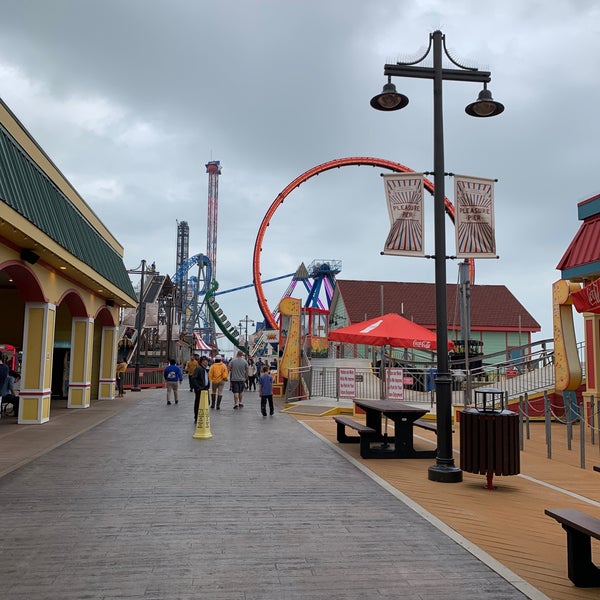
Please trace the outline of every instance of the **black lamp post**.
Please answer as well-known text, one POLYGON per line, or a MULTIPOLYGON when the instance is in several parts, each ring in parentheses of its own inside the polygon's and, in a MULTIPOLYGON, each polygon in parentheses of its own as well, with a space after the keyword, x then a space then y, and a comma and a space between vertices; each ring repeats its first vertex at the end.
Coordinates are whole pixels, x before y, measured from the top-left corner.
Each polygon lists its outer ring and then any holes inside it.
POLYGON ((139 384, 140 374, 140 353, 141 347, 142 329, 144 321, 144 311, 145 305, 143 301, 144 289, 144 281, 146 269, 146 260, 141 260, 141 270, 127 271, 130 273, 141 273, 140 291, 140 295, 138 303, 138 309, 136 313, 136 326, 137 334, 136 357, 134 373, 134 382, 131 391, 136 392, 142 391, 139 384))
POLYGON ((245 330, 245 347, 248 354, 250 352, 250 348, 248 340, 248 327, 249 323, 254 326, 255 322, 247 316, 246 314, 245 319, 240 320, 239 325, 240 330, 245 330), (245 327, 242 326, 245 325, 245 327))
POLYGON ((466 107, 467 114, 478 117, 494 116, 504 111, 504 106, 493 100, 491 93, 487 88, 487 84, 491 79, 490 72, 462 66, 450 56, 446 48, 444 35, 439 30, 430 34, 428 47, 424 55, 417 60, 409 63, 385 64, 384 75, 388 76, 388 83, 384 85, 383 92, 371 99, 371 106, 377 110, 388 111, 398 110, 410 103, 406 96, 397 92, 395 86, 391 81, 391 76, 433 79, 434 119, 434 212, 435 268, 436 328, 437 355, 436 400, 438 443, 436 463, 429 468, 428 477, 431 481, 448 482, 462 482, 462 471, 455 466, 452 447, 452 401, 451 378, 448 365, 448 351, 446 280, 445 197, 444 179, 445 175, 444 160, 442 82, 446 80, 484 83, 484 87, 477 100, 466 107), (418 66, 429 54, 433 51, 433 67, 418 66), (444 54, 458 69, 442 67, 442 62, 444 54))

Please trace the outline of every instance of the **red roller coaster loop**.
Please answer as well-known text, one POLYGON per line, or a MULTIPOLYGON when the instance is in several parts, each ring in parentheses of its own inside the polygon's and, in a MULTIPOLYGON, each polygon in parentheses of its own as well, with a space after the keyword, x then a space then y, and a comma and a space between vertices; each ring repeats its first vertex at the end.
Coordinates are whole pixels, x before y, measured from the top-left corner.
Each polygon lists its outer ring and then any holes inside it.
MULTIPOLYGON (((311 178, 323 172, 337 168, 348 166, 370 166, 382 168, 397 172, 413 172, 415 171, 399 163, 383 159, 367 157, 347 157, 329 161, 316 166, 306 171, 291 182, 280 192, 267 211, 260 225, 256 239, 253 257, 253 281, 259 306, 264 317, 268 328, 279 329, 273 317, 265 296, 261 282, 260 258, 263 240, 271 219, 278 208, 292 191, 311 178)), ((449 199, 445 197, 445 211, 454 223, 455 212, 454 207, 449 199)), ((434 190, 434 184, 425 177, 424 186, 432 195, 434 190)))

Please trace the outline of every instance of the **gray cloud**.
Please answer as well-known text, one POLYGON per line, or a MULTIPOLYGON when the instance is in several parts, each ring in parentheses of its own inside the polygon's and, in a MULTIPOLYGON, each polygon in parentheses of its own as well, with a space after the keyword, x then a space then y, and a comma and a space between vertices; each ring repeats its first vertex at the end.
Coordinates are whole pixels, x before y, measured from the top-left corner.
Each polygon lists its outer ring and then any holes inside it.
MULTIPOLYGON (((555 267, 578 227, 576 204, 597 192, 598 84, 600 10, 594 1, 508 1, 490 6, 470 1, 369 0, 212 2, 120 0, 21 0, 0 0, 0 94, 126 249, 126 266, 135 268, 143 257, 171 275, 175 267, 176 221, 188 220, 191 230, 191 253, 206 251, 207 177, 204 166, 210 159, 222 162, 219 205, 218 275, 222 290, 251 282, 252 254, 258 227, 271 202, 288 183, 314 165, 343 156, 372 156, 398 161, 416 170, 432 170, 432 83, 407 79, 394 82, 412 101, 399 113, 376 113, 368 101, 384 84, 383 65, 400 57, 418 56, 433 29, 443 29, 452 57, 493 71, 490 88, 507 110, 494 120, 474 120, 465 115, 463 107, 477 97, 478 87, 447 82, 444 87, 446 171, 496 178, 496 218, 499 261, 477 261, 476 282, 506 285, 543 326, 542 337, 551 337, 551 283, 560 276, 555 267)), ((343 260, 342 277, 433 282, 434 270, 431 260, 379 256, 388 225, 379 168, 349 167, 314 178, 293 192, 272 220, 263 248, 263 277, 281 276, 318 257, 343 260)), ((260 318, 252 290, 222 296, 219 301, 233 322, 245 316, 260 318)), ((268 301, 276 305, 286 281, 267 286, 268 301)), ((428 252, 434 252, 430 202, 426 212, 428 252)), ((455 263, 448 263, 448 282, 456 280, 455 263)), ((447 226, 449 254, 453 253, 453 229, 447 226)), ((452 196, 452 179, 446 180, 447 195, 452 196)))

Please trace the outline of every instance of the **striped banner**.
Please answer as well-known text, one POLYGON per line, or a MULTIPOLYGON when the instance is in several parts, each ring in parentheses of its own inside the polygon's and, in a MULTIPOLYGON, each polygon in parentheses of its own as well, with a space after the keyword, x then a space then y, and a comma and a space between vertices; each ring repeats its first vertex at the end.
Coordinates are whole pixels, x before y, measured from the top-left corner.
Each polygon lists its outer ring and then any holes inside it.
POLYGON ((467 176, 454 175, 454 190, 456 214, 455 220, 456 254, 457 258, 496 258, 495 230, 494 217, 494 180, 467 176))
POLYGON ((424 243, 423 239, 424 223, 423 196, 423 174, 417 173, 395 173, 383 175, 386 198, 391 225, 382 254, 417 256, 424 256, 424 243))

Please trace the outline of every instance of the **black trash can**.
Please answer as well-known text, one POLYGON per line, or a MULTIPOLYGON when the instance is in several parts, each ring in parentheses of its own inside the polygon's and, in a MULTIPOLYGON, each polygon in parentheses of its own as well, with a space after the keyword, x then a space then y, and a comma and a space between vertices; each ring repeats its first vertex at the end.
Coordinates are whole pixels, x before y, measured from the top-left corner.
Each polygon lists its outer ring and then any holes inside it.
POLYGON ((487 478, 487 489, 493 489, 492 479, 494 475, 515 475, 520 473, 519 417, 517 413, 504 409, 504 404, 502 398, 499 403, 494 401, 498 394, 503 397, 503 392, 494 388, 479 388, 475 393, 479 398, 475 408, 469 408, 462 411, 460 417, 460 466, 463 471, 478 474, 485 474, 487 478))

